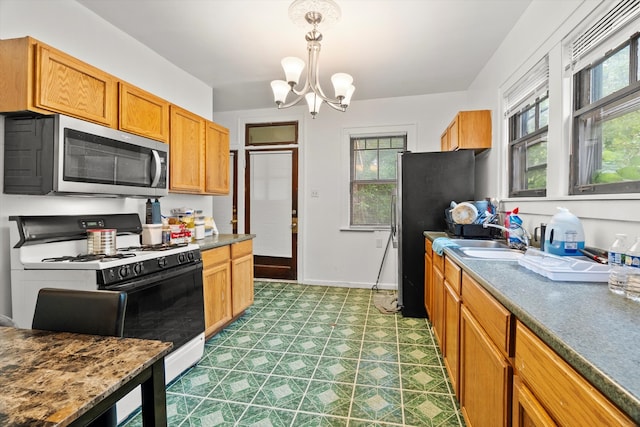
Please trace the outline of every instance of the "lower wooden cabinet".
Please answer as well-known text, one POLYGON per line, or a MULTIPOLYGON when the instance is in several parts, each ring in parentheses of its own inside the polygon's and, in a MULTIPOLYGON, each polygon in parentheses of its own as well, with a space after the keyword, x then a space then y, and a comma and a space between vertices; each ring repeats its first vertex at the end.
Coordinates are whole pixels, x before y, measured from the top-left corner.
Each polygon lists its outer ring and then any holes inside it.
POLYGON ((242 242, 231 244, 231 267, 232 289, 232 308, 233 316, 240 314, 247 308, 253 304, 254 298, 253 275, 253 263, 252 240, 247 240, 242 242))
POLYGON ((522 323, 518 322, 516 329, 515 366, 517 377, 513 382, 518 388, 514 397, 514 426, 545 426, 550 425, 573 426, 632 426, 636 424, 606 398, 522 323), (549 424, 550 420, 555 424, 549 424))
POLYGON ((223 246, 202 252, 203 266, 203 284, 205 315, 205 336, 209 337, 229 322, 232 318, 231 274, 230 253, 230 246, 223 246))
POLYGON ((479 427, 494 427, 510 425, 511 413, 511 396, 512 368, 508 361, 496 347, 475 317, 463 304, 461 311, 460 385, 460 405, 467 425, 479 427))
POLYGON ((444 339, 444 343, 442 350, 445 368, 447 369, 455 393, 459 398, 459 347, 461 298, 460 294, 461 286, 461 269, 449 258, 445 256, 444 294, 443 309, 444 325, 443 329, 444 339))
POLYGON ((207 339, 219 331, 253 304, 254 298, 252 241, 247 240, 240 242, 207 250, 202 252, 203 266, 203 281, 205 324, 205 335, 207 339))

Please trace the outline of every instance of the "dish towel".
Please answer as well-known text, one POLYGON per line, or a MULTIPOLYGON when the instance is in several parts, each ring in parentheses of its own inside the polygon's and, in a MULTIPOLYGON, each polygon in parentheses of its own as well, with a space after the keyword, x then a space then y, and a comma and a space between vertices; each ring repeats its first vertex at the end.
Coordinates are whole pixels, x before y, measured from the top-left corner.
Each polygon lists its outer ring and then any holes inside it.
POLYGON ((432 243, 432 248, 434 252, 441 256, 443 253, 445 247, 459 247, 459 245, 451 240, 450 238, 446 237, 440 237, 435 239, 434 239, 432 243))

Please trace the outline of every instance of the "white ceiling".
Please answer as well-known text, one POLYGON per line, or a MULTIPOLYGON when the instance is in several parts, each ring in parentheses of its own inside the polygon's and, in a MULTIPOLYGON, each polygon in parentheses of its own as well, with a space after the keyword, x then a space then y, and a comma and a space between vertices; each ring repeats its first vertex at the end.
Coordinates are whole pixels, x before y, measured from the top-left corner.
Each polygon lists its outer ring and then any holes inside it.
MULTIPOLYGON (((356 88, 353 100, 382 98, 466 90, 497 48, 532 0, 336 0, 342 10, 342 19, 326 31, 320 26, 323 37, 320 59, 321 82, 327 94, 333 94, 328 76, 340 71, 352 74, 356 88)), ((296 56, 306 59, 305 29, 289 21, 288 10, 291 0, 76 0, 81 4, 213 88, 215 112, 269 107, 274 105, 269 84, 271 80, 285 78, 279 62, 283 56, 296 56)))

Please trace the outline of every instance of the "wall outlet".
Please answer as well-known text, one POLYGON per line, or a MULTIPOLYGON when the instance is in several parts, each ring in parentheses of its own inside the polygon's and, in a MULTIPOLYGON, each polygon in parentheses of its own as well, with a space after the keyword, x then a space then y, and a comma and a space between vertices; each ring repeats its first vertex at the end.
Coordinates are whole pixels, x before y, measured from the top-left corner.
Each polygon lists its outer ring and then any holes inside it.
POLYGON ((319 191, 317 190, 312 190, 311 193, 311 197, 314 198, 318 198, 319 196, 319 191))

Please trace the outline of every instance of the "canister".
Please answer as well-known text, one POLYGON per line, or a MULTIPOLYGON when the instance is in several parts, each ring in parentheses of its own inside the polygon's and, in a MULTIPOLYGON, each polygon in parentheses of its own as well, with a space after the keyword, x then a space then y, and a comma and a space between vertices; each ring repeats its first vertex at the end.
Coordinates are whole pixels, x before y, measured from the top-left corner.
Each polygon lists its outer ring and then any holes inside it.
POLYGON ((203 220, 196 220, 195 223, 195 240, 199 240, 204 238, 205 236, 205 221, 203 220))

